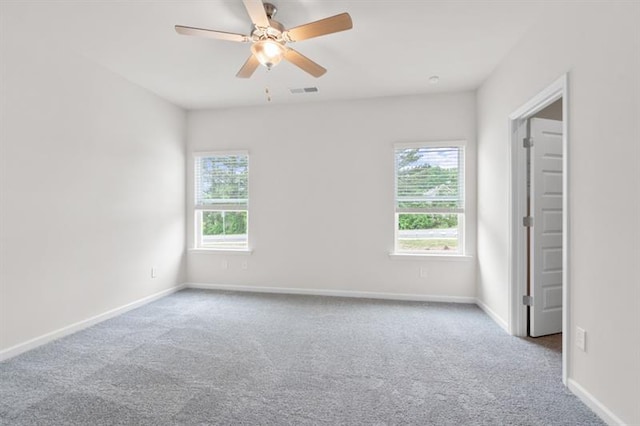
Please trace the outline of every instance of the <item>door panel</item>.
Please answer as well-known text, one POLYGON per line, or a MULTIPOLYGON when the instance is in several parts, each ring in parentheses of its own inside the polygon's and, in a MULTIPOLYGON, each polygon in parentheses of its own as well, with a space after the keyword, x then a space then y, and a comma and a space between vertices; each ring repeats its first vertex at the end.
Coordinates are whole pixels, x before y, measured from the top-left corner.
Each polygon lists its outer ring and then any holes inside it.
POLYGON ((530 122, 530 135, 533 140, 530 156, 531 187, 530 212, 533 217, 529 251, 530 255, 530 281, 533 304, 530 310, 530 335, 535 337, 562 332, 562 258, 563 254, 562 239, 563 170, 562 151, 562 121, 533 118, 530 122))

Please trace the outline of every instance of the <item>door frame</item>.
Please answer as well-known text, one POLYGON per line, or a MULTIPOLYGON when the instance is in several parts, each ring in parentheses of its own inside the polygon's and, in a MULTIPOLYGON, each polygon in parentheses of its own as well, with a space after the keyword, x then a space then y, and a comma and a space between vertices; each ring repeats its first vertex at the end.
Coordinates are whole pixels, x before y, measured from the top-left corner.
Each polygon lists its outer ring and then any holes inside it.
POLYGON ((562 321, 563 334, 562 339, 562 381, 566 386, 569 368, 568 357, 571 332, 569 321, 570 291, 569 202, 569 154, 568 73, 565 73, 553 83, 533 97, 509 115, 510 185, 510 200, 511 210, 510 214, 509 263, 509 275, 511 283, 508 287, 509 299, 509 332, 516 336, 527 336, 527 308, 522 302, 527 289, 527 262, 526 229, 521 222, 526 213, 526 155, 521 142, 527 134, 522 134, 523 124, 535 114, 562 97, 563 127, 562 149, 563 155, 563 175, 562 179, 563 195, 563 232, 562 241, 563 245, 562 262, 563 295, 562 306, 563 310, 562 321))

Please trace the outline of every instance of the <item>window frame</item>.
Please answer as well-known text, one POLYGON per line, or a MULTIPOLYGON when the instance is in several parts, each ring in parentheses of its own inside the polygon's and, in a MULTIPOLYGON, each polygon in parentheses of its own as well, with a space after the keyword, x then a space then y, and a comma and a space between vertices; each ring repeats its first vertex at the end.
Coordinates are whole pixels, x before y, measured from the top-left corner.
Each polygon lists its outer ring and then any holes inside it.
POLYGON ((463 258, 467 257, 466 242, 466 218, 467 208, 466 204, 467 194, 467 154, 466 150, 467 144, 467 140, 453 140, 447 141, 400 142, 393 144, 393 201, 394 229, 393 256, 424 257, 458 257, 463 258), (459 171, 462 175, 460 180, 462 185, 462 207, 452 211, 436 208, 418 208, 412 209, 408 208, 402 209, 398 209, 398 198, 397 151, 401 149, 419 149, 421 148, 425 149, 438 148, 459 148, 461 153, 461 160, 458 161, 459 171), (458 249, 454 251, 438 250, 433 251, 400 249, 398 244, 399 230, 399 214, 458 214, 458 249))
POLYGON ((192 250, 206 252, 227 252, 252 253, 250 242, 250 193, 249 189, 250 183, 250 156, 248 150, 229 150, 227 151, 204 151, 192 153, 193 175, 193 180, 192 193, 194 198, 192 203, 194 242, 192 250), (231 156, 245 156, 247 163, 247 191, 246 206, 241 206, 237 203, 232 203, 216 205, 198 205, 199 165, 200 158, 217 157, 229 157, 231 156), (202 217, 204 212, 246 212, 246 236, 247 234, 246 246, 236 248, 204 245, 202 241, 202 217))

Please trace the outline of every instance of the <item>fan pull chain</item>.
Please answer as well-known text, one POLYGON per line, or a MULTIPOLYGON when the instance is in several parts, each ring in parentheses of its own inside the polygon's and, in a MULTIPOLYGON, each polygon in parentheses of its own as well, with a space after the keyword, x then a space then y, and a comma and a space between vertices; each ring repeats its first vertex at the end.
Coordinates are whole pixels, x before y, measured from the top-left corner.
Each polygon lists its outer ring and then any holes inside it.
POLYGON ((267 102, 267 103, 271 103, 272 101, 271 89, 269 88, 272 86, 271 69, 268 68, 265 77, 265 82, 264 80, 265 88, 265 94, 267 102))

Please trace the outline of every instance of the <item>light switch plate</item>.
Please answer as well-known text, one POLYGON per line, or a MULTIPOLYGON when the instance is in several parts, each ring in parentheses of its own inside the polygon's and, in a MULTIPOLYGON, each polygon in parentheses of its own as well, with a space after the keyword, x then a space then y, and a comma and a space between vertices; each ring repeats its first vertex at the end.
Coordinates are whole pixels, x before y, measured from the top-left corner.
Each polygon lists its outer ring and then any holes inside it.
POLYGON ((586 352, 586 332, 583 328, 577 327, 576 330, 576 346, 581 350, 586 352))

